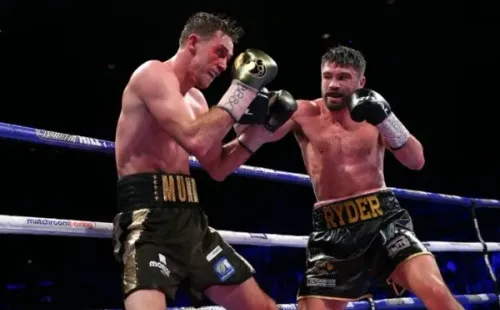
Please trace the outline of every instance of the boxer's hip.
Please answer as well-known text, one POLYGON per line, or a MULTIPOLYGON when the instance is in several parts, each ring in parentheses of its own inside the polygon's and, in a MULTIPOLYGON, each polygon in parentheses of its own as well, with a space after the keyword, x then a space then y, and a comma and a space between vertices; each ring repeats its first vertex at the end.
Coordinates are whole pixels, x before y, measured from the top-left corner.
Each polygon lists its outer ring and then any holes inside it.
POLYGON ((113 221, 113 236, 117 258, 122 257, 131 251, 147 247, 152 247, 157 249, 166 256, 175 255, 182 256, 184 261, 189 257, 209 230, 207 218, 199 204, 199 199, 195 179, 189 176, 168 174, 150 173, 143 173, 122 177, 117 184, 117 214, 113 221), (177 253, 170 253, 174 248, 177 253))
POLYGON ((149 173, 142 173, 140 174, 128 175, 118 180, 117 185, 117 203, 118 213, 142 209, 173 208, 182 208, 199 207, 199 198, 195 179, 187 175, 175 174, 149 173))
POLYGON ((313 232, 310 237, 309 242, 309 247, 314 251, 316 248, 322 252, 327 252, 336 253, 336 255, 347 257, 366 250, 378 235, 380 230, 390 221, 396 220, 406 214, 405 210, 401 208, 399 203, 393 192, 389 189, 384 189, 335 201, 318 203, 313 213, 313 232))

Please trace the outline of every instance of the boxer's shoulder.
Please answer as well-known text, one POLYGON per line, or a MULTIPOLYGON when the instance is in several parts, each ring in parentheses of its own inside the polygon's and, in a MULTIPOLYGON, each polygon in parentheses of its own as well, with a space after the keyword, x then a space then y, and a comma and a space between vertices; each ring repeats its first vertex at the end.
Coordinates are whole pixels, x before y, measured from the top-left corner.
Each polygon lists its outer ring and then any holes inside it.
POLYGON ((298 101, 297 99, 298 108, 296 112, 294 113, 294 117, 298 118, 306 116, 312 116, 319 115, 320 113, 320 109, 317 100, 307 100, 299 99, 298 101))
POLYGON ((148 93, 148 94, 160 92, 164 93, 172 90, 179 91, 180 85, 179 80, 170 65, 167 63, 156 60, 151 60, 145 62, 138 67, 133 73, 128 84, 130 88, 140 93, 148 93))
POLYGON ((172 69, 166 63, 156 60, 150 60, 143 63, 134 71, 132 75, 132 79, 138 80, 139 79, 146 79, 172 74, 174 73, 172 69))

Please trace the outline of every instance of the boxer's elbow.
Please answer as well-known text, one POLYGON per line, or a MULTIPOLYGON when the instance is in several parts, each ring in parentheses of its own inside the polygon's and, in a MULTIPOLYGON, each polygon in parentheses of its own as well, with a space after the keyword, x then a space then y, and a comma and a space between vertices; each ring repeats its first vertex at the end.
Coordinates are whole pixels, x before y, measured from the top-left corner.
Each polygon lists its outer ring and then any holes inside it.
POLYGON ((212 149, 204 154, 204 156, 197 158, 200 164, 203 168, 213 180, 221 182, 224 181, 231 172, 226 170, 221 160, 221 154, 215 155, 215 151, 212 149))
POLYGON ((224 173, 216 169, 210 172, 209 173, 212 179, 219 182, 223 182, 227 177, 230 174, 224 173))
POLYGON ((401 148, 397 150, 393 150, 393 153, 398 160, 405 166, 409 169, 414 170, 422 170, 425 164, 425 159, 422 145, 418 140, 413 137, 411 137, 405 145, 401 148))
POLYGON ((219 182, 223 182, 231 173, 223 170, 222 167, 221 167, 215 163, 211 164, 213 165, 208 165, 205 167, 204 167, 207 172, 212 179, 219 182))
POLYGON ((418 170, 416 171, 422 170, 425 164, 425 159, 423 155, 423 154, 416 156, 415 160, 409 168, 413 170, 418 170))
POLYGON ((416 139, 414 137, 415 143, 414 158, 412 168, 410 169, 416 170, 422 170, 425 164, 425 159, 423 147, 421 143, 416 139))
POLYGON ((425 159, 422 146, 420 144, 420 147, 416 148, 411 154, 407 154, 409 155, 407 160, 405 161, 407 162, 406 166, 410 169, 418 171, 423 169, 423 168, 425 164, 425 159))

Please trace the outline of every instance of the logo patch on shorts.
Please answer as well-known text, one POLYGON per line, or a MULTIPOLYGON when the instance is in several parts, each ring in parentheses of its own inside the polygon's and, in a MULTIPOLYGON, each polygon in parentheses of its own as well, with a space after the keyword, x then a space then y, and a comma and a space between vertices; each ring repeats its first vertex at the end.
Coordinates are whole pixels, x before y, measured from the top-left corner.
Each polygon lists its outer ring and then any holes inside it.
POLYGON ((222 252, 222 248, 219 246, 218 246, 212 250, 206 257, 207 261, 209 261, 213 260, 216 256, 222 252))
POLYGON ((389 242, 386 246, 388 254, 391 258, 393 258, 399 253, 403 250, 410 247, 411 246, 411 242, 407 235, 400 235, 393 240, 389 242))
POLYGON ((158 268, 164 276, 169 277, 170 275, 170 271, 167 267, 166 257, 162 254, 158 254, 159 261, 155 261, 151 260, 149 263, 149 267, 152 268, 158 268))
POLYGON ((321 278, 307 277, 306 280, 306 286, 311 287, 329 287, 331 288, 336 287, 336 280, 332 278, 321 278))
POLYGON ((224 281, 228 279, 229 277, 235 273, 235 269, 229 262, 226 257, 223 257, 214 263, 214 269, 220 281, 224 281))

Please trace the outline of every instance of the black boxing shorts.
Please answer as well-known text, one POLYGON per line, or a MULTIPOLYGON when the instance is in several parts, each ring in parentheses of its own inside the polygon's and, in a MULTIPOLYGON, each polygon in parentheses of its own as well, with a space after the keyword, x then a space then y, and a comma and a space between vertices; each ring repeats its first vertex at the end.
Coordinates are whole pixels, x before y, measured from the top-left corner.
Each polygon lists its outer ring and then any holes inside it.
POLYGON ((201 297, 205 289, 213 285, 221 285, 240 284, 253 276, 254 270, 248 262, 234 251, 232 247, 222 239, 219 233, 208 225, 208 220, 200 205, 195 179, 189 176, 146 173, 123 177, 117 183, 118 213, 114 218, 113 237, 114 254, 122 269, 122 287, 125 298, 137 290, 152 289, 160 290, 170 299, 174 299, 180 282, 187 283, 194 296, 201 297))
POLYGON ((373 286, 391 284, 398 295, 402 294, 402 288, 398 288, 391 280, 392 274, 401 263, 418 255, 431 254, 421 242, 415 237, 411 218, 407 211, 401 208, 399 203, 392 191, 387 189, 381 190, 338 201, 323 202, 316 204, 313 214, 313 231, 309 237, 306 252, 307 257, 305 274, 300 284, 297 299, 310 298, 348 300, 356 300, 371 297, 373 286))

